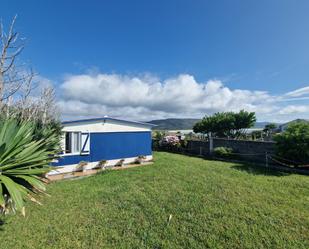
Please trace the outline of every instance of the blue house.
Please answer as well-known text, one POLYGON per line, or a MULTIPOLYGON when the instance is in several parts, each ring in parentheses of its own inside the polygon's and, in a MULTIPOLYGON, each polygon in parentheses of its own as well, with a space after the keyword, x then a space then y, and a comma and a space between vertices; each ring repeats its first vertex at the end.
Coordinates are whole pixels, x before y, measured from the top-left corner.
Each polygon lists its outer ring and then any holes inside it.
POLYGON ((132 163, 140 156, 145 156, 145 161, 149 161, 152 160, 151 138, 151 132, 152 124, 140 122, 123 120, 108 117, 89 119, 62 122, 64 134, 62 140, 62 149, 63 151, 60 158, 52 164, 56 168, 47 175, 52 175, 62 173, 67 173, 75 171, 79 163, 83 161, 87 163, 86 169, 95 168, 101 160, 106 160, 106 166, 113 166, 123 159, 125 164, 132 163))

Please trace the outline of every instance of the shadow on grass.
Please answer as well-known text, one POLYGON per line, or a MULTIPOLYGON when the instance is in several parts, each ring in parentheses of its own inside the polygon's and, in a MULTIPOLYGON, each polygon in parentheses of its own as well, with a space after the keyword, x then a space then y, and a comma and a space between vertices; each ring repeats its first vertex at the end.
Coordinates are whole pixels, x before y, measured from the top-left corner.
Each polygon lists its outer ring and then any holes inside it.
POLYGON ((188 153, 186 154, 178 152, 162 151, 160 152, 164 152, 171 153, 196 158, 200 158, 209 161, 218 161, 230 163, 238 163, 233 166, 230 168, 235 169, 241 171, 245 171, 253 175, 261 175, 276 176, 280 177, 283 176, 287 176, 293 173, 299 173, 301 172, 296 172, 290 169, 271 166, 274 168, 268 168, 264 166, 261 164, 255 164, 251 162, 246 162, 234 159, 230 159, 218 158, 212 156, 206 155, 200 155, 190 154, 188 153))
POLYGON ((5 230, 3 228, 6 223, 5 220, 0 218, 0 231, 1 231, 5 230))
POLYGON ((290 173, 284 172, 279 171, 274 169, 268 168, 261 166, 250 164, 239 164, 231 167, 232 168, 241 171, 245 171, 250 174, 255 175, 261 175, 276 176, 280 177, 282 176, 286 176, 290 175, 290 173))

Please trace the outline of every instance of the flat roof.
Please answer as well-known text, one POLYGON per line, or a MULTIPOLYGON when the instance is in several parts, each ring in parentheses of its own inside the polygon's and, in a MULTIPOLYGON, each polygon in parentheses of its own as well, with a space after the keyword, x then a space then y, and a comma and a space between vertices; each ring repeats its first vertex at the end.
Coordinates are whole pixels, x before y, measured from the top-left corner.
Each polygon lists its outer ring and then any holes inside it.
POLYGON ((77 120, 63 121, 62 124, 69 124, 80 123, 89 122, 104 121, 108 120, 121 122, 126 123, 136 124, 141 125, 152 127, 153 126, 157 126, 154 124, 144 122, 134 121, 121 119, 109 117, 101 117, 99 118, 95 118, 83 119, 77 120))

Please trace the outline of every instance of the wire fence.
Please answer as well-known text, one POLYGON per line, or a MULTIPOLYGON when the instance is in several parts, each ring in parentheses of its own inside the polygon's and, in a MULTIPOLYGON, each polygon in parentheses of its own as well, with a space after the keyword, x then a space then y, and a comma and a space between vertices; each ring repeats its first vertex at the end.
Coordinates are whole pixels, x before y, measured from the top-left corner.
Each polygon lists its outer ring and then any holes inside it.
POLYGON ((174 153, 190 155, 208 158, 211 159, 230 161, 238 161, 242 162, 245 161, 254 162, 259 161, 256 165, 261 167, 288 172, 299 173, 309 175, 309 164, 302 164, 298 162, 285 158, 279 156, 275 154, 266 152, 262 153, 240 153, 234 152, 228 153, 229 157, 220 157, 220 156, 210 152, 209 149, 201 146, 193 148, 186 148, 182 147, 178 148, 157 148, 157 150, 170 152, 174 153))
POLYGON ((276 155, 268 155, 268 158, 274 162, 282 166, 288 167, 304 168, 308 168, 309 170, 309 164, 302 164, 298 162, 292 161, 288 159, 281 157, 280 157, 276 155))

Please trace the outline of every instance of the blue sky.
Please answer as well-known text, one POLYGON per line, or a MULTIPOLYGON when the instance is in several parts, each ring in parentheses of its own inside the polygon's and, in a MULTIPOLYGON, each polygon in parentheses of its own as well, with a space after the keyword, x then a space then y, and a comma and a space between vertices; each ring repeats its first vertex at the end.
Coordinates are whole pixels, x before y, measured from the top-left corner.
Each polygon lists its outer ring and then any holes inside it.
POLYGON ((104 111, 112 116, 127 116, 139 119, 175 117, 196 117, 222 110, 236 110, 237 106, 256 111, 259 120, 285 121, 296 117, 309 118, 309 102, 308 98, 309 74, 309 1, 276 0, 254 1, 249 0, 221 1, 185 1, 181 0, 159 1, 26 1, 2 0, 0 16, 7 25, 14 15, 18 14, 16 29, 27 38, 27 45, 21 59, 31 64, 40 75, 56 87, 64 118, 102 115, 104 111), (117 94, 108 103, 103 100, 105 94, 112 95, 116 88, 122 89, 125 96, 129 90, 134 98, 142 98, 134 90, 141 92, 138 87, 144 89, 148 98, 144 101, 133 100, 128 97, 117 94), (150 105, 147 100, 154 98, 149 92, 154 84, 159 84, 158 93, 167 99, 153 100, 150 105), (171 91, 174 100, 187 102, 185 107, 180 103, 172 103, 173 99, 169 100, 166 91, 171 91), (197 91, 193 96, 183 93, 188 91, 186 84, 197 91), (173 92, 177 85, 182 86, 181 93, 173 92), (220 103, 225 96, 231 97, 230 102, 220 103), (304 89, 298 94, 289 93, 298 89, 304 89), (96 100, 92 100, 96 93, 102 93, 96 100), (276 108, 267 108, 266 102, 276 108), (255 91, 267 92, 263 96, 255 91), (94 93, 87 89, 90 84, 94 93), (210 101, 201 100, 203 96, 210 101), (239 96, 238 89, 243 91, 239 96), (239 105, 236 99, 241 99, 239 105), (89 95, 83 96, 86 91, 89 95))

